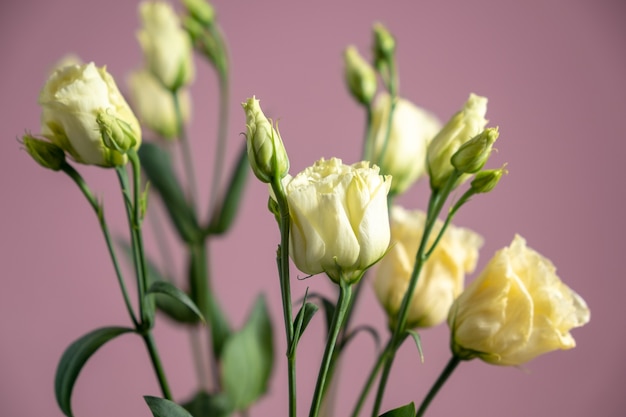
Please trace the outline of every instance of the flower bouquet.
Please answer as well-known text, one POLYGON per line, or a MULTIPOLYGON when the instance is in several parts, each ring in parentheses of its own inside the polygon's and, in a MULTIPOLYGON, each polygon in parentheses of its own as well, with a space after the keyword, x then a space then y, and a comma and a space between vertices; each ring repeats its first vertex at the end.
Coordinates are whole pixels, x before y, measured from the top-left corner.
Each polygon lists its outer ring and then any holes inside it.
POLYGON ((178 16, 167 2, 142 2, 139 9, 142 25, 137 37, 144 54, 144 66, 128 77, 128 102, 105 67, 77 61, 59 63, 46 82, 38 99, 42 109, 41 132, 22 136, 23 146, 40 166, 66 174, 77 186, 93 210, 102 231, 128 316, 128 326, 101 327, 76 338, 60 359, 55 378, 55 396, 62 413, 72 417, 72 391, 85 364, 104 345, 124 334, 137 334, 143 341, 161 391, 159 396, 145 395, 146 404, 156 417, 253 415, 255 403, 266 393, 276 357, 287 361, 287 404, 276 415, 333 416, 334 383, 340 377, 342 354, 361 330, 385 341, 369 365, 369 376, 362 382, 351 416, 422 416, 459 363, 476 359, 495 365, 519 366, 544 353, 576 346, 570 330, 588 323, 590 313, 583 299, 560 280, 552 263, 516 235, 509 246, 496 252, 476 278, 464 289, 466 275, 474 272, 483 238, 476 232, 452 224, 458 210, 496 189, 506 173, 505 166, 486 168, 499 135, 498 127, 486 127, 487 98, 474 94, 443 125, 434 115, 403 98, 399 90, 395 37, 381 24, 373 25, 372 60, 366 60, 353 45, 344 50, 344 77, 348 92, 364 111, 366 123, 360 163, 344 164, 339 158, 319 159, 299 173, 291 173, 287 149, 298 144, 281 136, 277 123, 266 116, 256 96, 244 99, 241 149, 232 168, 224 164, 225 149, 233 140, 225 128, 229 102, 229 53, 213 7, 203 0, 184 0, 184 15, 178 16), (263 296, 256 300, 243 327, 235 328, 222 305, 229 300, 216 297, 209 259, 210 240, 228 233, 238 213, 249 171, 267 187, 267 215, 275 218, 278 235, 275 270, 257 271, 263 279, 274 279, 282 301, 282 321, 278 335, 263 296), (198 183, 192 161, 193 147, 187 132, 190 110, 190 84, 195 75, 193 51, 212 66, 218 79, 221 120, 216 139, 208 219, 199 214, 198 183), (415 342, 417 357, 424 359, 420 329, 448 322, 451 358, 424 398, 382 410, 387 383, 401 345, 415 342), (161 318, 173 321, 197 337, 193 338, 191 352, 197 371, 197 391, 192 398, 174 398, 152 330, 161 318), (81 163, 116 171, 128 224, 128 235, 122 238, 111 234, 103 205, 80 172, 81 163), (168 252, 149 254, 144 243, 143 227, 163 227, 152 220, 153 200, 160 200, 186 255, 187 267, 183 276, 170 276, 161 265, 168 252), (313 318, 326 322, 325 346, 309 404, 297 403, 297 349, 313 318), (387 317, 388 334, 382 337, 372 326, 352 326, 353 315, 364 285, 371 285, 387 317), (402 208, 395 201, 422 177, 429 185, 428 201, 423 210, 402 208), (292 294, 290 262, 303 274, 299 279, 316 277, 304 294, 292 294), (337 287, 335 299, 321 294, 314 286, 325 276, 337 287), (274 336, 285 338, 286 352, 275 352, 274 336), (179 168, 171 154, 174 147, 181 152, 183 164, 179 168), (370 410, 363 407, 369 397, 374 399, 370 410), (125 262, 132 266, 131 275, 124 269, 125 262), (156 140, 144 141, 147 131, 156 140))

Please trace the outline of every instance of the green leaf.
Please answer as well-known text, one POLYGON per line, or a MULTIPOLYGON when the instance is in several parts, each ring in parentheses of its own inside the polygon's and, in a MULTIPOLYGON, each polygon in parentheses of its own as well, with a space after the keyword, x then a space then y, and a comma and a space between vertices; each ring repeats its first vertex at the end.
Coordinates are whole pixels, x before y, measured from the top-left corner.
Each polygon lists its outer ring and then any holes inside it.
POLYGON ((99 348, 112 339, 122 334, 134 332, 132 328, 116 327, 106 327, 97 329, 83 336, 71 344, 65 351, 62 356, 57 368, 55 378, 55 392, 57 403, 64 414, 69 417, 72 417, 71 404, 71 397, 74 385, 81 370, 87 361, 99 348))
POLYGON ((158 281, 153 283, 148 290, 146 294, 163 294, 168 296, 176 300, 180 303, 188 308, 199 317, 201 321, 206 322, 202 314, 198 308, 188 295, 183 291, 176 287, 172 283, 165 281, 158 281))
POLYGON ((168 214, 180 236, 186 243, 197 242, 201 237, 201 231, 194 210, 188 204, 180 184, 176 176, 171 163, 169 155, 157 145, 150 143, 143 143, 138 152, 142 166, 150 182, 160 195, 166 207, 168 214))
POLYGON ((424 363, 424 357, 422 347, 420 334, 415 331, 411 329, 410 329, 406 331, 412 336, 416 344, 420 357, 421 362, 424 363))
POLYGON ((215 207, 214 211, 211 216, 211 220, 207 232, 210 234, 222 234, 230 228, 237 214, 249 170, 249 163, 247 155, 247 149, 244 141, 244 145, 238 156, 237 164, 234 169, 227 188, 226 193, 220 201, 219 205, 215 207))
POLYGON ((314 293, 310 295, 309 294, 309 298, 314 298, 318 299, 321 303, 321 307, 324 309, 326 322, 326 326, 327 332, 330 327, 335 310, 336 306, 333 302, 321 294, 314 293))
POLYGON ((229 417, 233 412, 233 408, 225 394, 220 393, 216 394, 210 394, 201 390, 189 401, 181 405, 186 409, 195 417, 229 417))
POLYGON ((144 399, 149 407, 154 417, 194 417, 186 409, 172 401, 162 398, 150 396, 144 396, 144 399))
MULTIPOLYGON (((198 323, 198 315, 190 308, 169 296, 162 294, 154 294, 157 308, 173 320, 180 323, 193 324, 198 323)), ((150 287, 157 282, 171 282, 171 280, 165 277, 156 265, 150 258, 146 257, 146 269, 148 285, 150 287)), ((127 257, 129 263, 133 263, 133 257, 131 244, 120 239, 116 242, 122 249, 127 257)))
POLYGON ((236 410, 245 410, 266 392, 273 364, 273 340, 271 323, 264 297, 260 296, 257 300, 244 327, 229 338, 224 346, 222 358, 222 384, 226 393, 236 410))
POLYGON ((294 321, 294 339, 290 348, 290 354, 296 349, 298 342, 305 330, 315 313, 320 309, 315 303, 306 302, 301 308, 299 312, 298 312, 294 321))
POLYGON ((416 413, 415 404, 412 402, 408 404, 392 410, 388 411, 378 417, 414 417, 416 413))
POLYGON ((353 339, 357 334, 361 332, 365 332, 370 334, 374 340, 377 350, 380 349, 381 342, 379 333, 373 326, 367 325, 363 325, 355 328, 345 336, 338 347, 340 351, 344 349, 353 339))

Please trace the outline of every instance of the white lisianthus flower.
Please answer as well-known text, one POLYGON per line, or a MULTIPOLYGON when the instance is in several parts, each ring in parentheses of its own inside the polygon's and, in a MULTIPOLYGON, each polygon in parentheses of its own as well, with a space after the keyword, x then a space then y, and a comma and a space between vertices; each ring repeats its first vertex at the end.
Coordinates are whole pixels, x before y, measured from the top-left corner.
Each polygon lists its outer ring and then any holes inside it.
POLYGON ((363 272, 383 256, 389 245, 390 234, 387 205, 387 197, 392 177, 379 175, 379 169, 375 166, 370 167, 368 162, 361 162, 351 165, 344 165, 340 159, 333 158, 329 160, 322 159, 292 178, 286 177, 284 181, 291 219, 290 254, 297 267, 303 272, 310 274, 326 273, 333 281, 353 283, 362 277, 363 272))
POLYGON ((180 20, 169 3, 158 1, 145 1, 139 4, 139 11, 143 27, 136 35, 143 50, 147 67, 162 84, 166 88, 172 91, 176 91, 181 87, 190 83, 194 76, 194 68, 192 52, 192 44, 188 34, 181 26, 180 20))
MULTIPOLYGON (((151 72, 143 69, 132 71, 128 78, 128 84, 134 109, 141 123, 148 127, 165 139, 175 139, 179 137, 177 117, 173 98, 171 93, 162 86, 154 77, 151 72)), ((183 123, 187 123, 190 119, 191 111, 191 101, 188 89, 182 89, 178 91, 181 112, 183 123)))
MULTIPOLYGON (((423 266, 408 308, 407 317, 407 324, 409 328, 434 326, 444 321, 453 302, 463 289, 465 276, 475 269, 483 239, 476 233, 468 229, 449 225, 444 233, 437 246, 423 266)), ((394 326, 414 268, 418 247, 424 231, 426 216, 423 211, 409 211, 399 206, 393 206, 391 212, 391 248, 377 266, 373 282, 375 293, 389 316, 389 325, 394 326)), ((437 220, 428 243, 432 245, 444 222, 437 220)))
POLYGON ((497 252, 478 278, 469 285, 451 307, 448 321, 451 331, 451 344, 454 354, 463 360, 477 357, 491 364, 516 366, 525 363, 539 355, 558 349, 569 349, 575 347, 575 341, 570 333, 571 329, 586 324, 590 318, 590 312, 584 300, 560 280, 552 263, 533 249, 527 247, 524 238, 516 236, 510 246, 497 252))
MULTIPOLYGON (((487 98, 479 96, 471 93, 463 108, 452 117, 437 134, 428 146, 427 155, 427 166, 430 179, 430 184, 433 189, 439 189, 443 188, 454 169, 451 160, 452 157, 460 147, 482 131, 485 127, 488 121, 485 117, 487 109, 487 98)), ((463 175, 460 182, 470 177, 467 175, 463 175)))
POLYGON ((49 78, 39 96, 39 103, 42 107, 42 135, 69 154, 76 162, 107 167, 122 165, 128 161, 125 153, 105 146, 99 123, 104 115, 108 119, 124 125, 128 141, 133 149, 137 150, 141 142, 141 133, 138 121, 120 92, 114 80, 104 67, 98 69, 93 62, 88 64, 68 66, 56 70, 49 78))
POLYGON ((374 144, 372 160, 380 166, 383 173, 392 175, 393 179, 390 192, 395 195, 401 194, 424 174, 426 169, 426 152, 428 145, 441 128, 441 123, 434 115, 404 99, 398 98, 395 106, 386 149, 383 156, 382 153, 389 121, 390 97, 388 93, 382 93, 375 102, 372 115, 372 127, 374 144))

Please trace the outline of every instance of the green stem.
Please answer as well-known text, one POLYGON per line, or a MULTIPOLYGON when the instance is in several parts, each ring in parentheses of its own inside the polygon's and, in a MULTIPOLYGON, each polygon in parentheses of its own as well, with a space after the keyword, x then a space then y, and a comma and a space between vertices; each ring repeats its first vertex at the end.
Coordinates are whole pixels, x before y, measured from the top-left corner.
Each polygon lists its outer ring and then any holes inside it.
POLYGON ((213 211, 217 209, 217 202, 219 194, 219 189, 224 168, 225 155, 228 130, 229 106, 230 96, 229 79, 227 73, 218 72, 219 82, 219 112, 218 133, 213 173, 210 191, 209 212, 209 222, 213 217, 213 211))
POLYGON ((372 127, 372 113, 373 115, 372 107, 371 103, 366 106, 366 125, 364 141, 362 153, 362 160, 371 161, 373 153, 374 138, 372 136, 373 132, 372 127))
POLYGON ((430 404, 441 388, 443 386, 454 371, 461 361, 461 359, 454 355, 453 355, 434 384, 433 385, 427 395, 422 402, 416 414, 416 417, 422 417, 430 404))
POLYGON ((172 92, 172 96, 174 104, 177 124, 177 129, 182 152, 184 169, 188 184, 188 197, 193 210, 195 211, 197 199, 196 194, 198 190, 191 149, 184 124, 180 102, 180 95, 178 90, 172 92))
MULTIPOLYGON (((388 147, 391 130, 392 129, 393 117, 395 110, 397 99, 395 94, 390 94, 389 116, 387 120, 387 124, 385 132, 385 135, 381 150, 376 162, 379 166, 383 163, 388 147)), ((387 174, 384 171, 383 174, 387 174)))
POLYGON ((296 349, 290 347, 295 343, 291 295, 289 267, 289 243, 290 223, 289 208, 284 188, 281 179, 275 176, 271 185, 275 195, 279 211, 280 219, 280 225, 281 241, 277 259, 280 281, 281 294, 287 346, 288 372, 289 412, 289 417, 295 417, 297 414, 296 369, 296 349))
POLYGON ((75 182, 94 210, 98 219, 115 271, 117 279, 121 289, 127 311, 135 327, 138 327, 139 322, 135 315, 128 292, 114 248, 113 243, 104 214, 104 208, 97 200, 89 188, 80 174, 70 165, 65 163, 61 169, 75 182))
POLYGON ((326 378, 338 336, 345 317, 346 312, 350 303, 352 289, 351 284, 347 283, 340 277, 340 291, 338 301, 329 331, 328 339, 326 345, 317 380, 309 417, 316 417, 318 416, 321 403, 323 390, 326 382, 326 378))
POLYGON ((169 400, 173 400, 173 399, 162 365, 156 346, 153 336, 150 330, 141 335, 142 336, 146 344, 151 360, 154 370, 157 376, 160 387, 164 398, 169 400))
POLYGON ((190 261, 190 279, 192 295, 205 319, 210 326, 210 346, 214 346, 209 351, 209 366, 212 373, 212 377, 215 387, 220 387, 220 381, 217 364, 217 357, 224 339, 223 335, 226 330, 220 327, 220 323, 214 303, 210 281, 207 251, 207 242, 203 241, 188 247, 191 258, 190 261))
POLYGON ((365 384, 360 394, 357 402, 353 411, 351 415, 353 417, 358 417, 359 413, 363 406, 369 392, 384 362, 389 350, 388 349, 389 343, 386 348, 380 353, 376 362, 373 367, 365 384))
POLYGON ((389 343, 390 352, 385 362, 372 412, 372 417, 377 417, 381 406, 386 386, 393 362, 397 351, 406 337, 406 326, 409 306, 420 274, 423 267, 428 258, 426 250, 430 236, 438 216, 442 209, 448 196, 452 190, 460 174, 454 170, 443 189, 432 191, 428 205, 428 212, 422 237, 416 256, 415 265, 405 294, 398 315, 398 319, 389 343))
POLYGON ((135 214, 133 207, 133 200, 130 194, 128 175, 124 166, 117 166, 116 170, 120 183, 130 231, 132 252, 133 256, 133 262, 138 291, 138 295, 139 315, 142 325, 146 322, 147 316, 145 308, 145 281, 143 277, 142 263, 140 259, 138 236, 134 218, 135 214))
POLYGON ((132 198, 129 186, 128 175, 125 167, 117 167, 116 169, 121 185, 131 237, 139 298, 140 317, 141 321, 137 327, 137 331, 141 333, 147 347, 151 361, 161 388, 163 396, 171 401, 172 397, 167 381, 156 346, 151 330, 154 323, 155 306, 153 297, 146 297, 147 285, 147 270, 141 229, 144 204, 141 191, 141 164, 136 151, 132 150, 127 153, 133 172, 133 187, 132 198))

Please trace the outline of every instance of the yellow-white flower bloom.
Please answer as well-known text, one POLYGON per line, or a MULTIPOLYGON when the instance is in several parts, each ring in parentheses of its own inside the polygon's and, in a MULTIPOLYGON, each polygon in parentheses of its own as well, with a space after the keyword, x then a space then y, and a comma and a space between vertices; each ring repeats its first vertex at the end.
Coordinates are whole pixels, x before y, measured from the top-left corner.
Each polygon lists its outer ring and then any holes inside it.
POLYGON ((158 1, 145 1, 140 3, 139 10, 143 28, 136 34, 143 51, 147 67, 166 89, 174 91, 191 82, 194 76, 194 67, 192 53, 192 44, 188 34, 182 29, 180 20, 169 3, 158 1))
MULTIPOLYGON (((430 178, 431 187, 435 189, 439 189, 443 187, 452 173, 454 168, 451 162, 452 157, 460 147, 482 131, 488 122, 485 118, 487 107, 487 98, 471 94, 464 106, 464 107, 449 120, 429 144, 427 152, 427 165, 430 178)), ((466 174, 461 180, 469 178, 466 174)))
MULTIPOLYGON (((434 251, 422 268, 417 284, 409 305, 407 316, 407 324, 409 328, 434 326, 444 321, 453 302, 463 289, 465 275, 474 272, 483 238, 471 230, 449 225, 434 251)), ((417 250, 424 231, 426 216, 423 211, 409 211, 399 206, 393 206, 391 212, 391 248, 377 266, 373 282, 375 293, 388 314, 390 325, 394 326, 415 265, 417 250)), ((443 222, 437 220, 428 243, 431 245, 441 229, 443 222)))
MULTIPOLYGON (((176 112, 172 93, 166 89, 154 77, 150 71, 141 69, 132 72, 128 78, 128 84, 133 105, 140 122, 166 139, 175 139, 179 136, 176 112)), ((191 101, 188 89, 182 89, 178 91, 180 107, 183 123, 187 123, 190 119, 191 109, 191 101)))
POLYGON ((434 115, 406 100, 401 98, 397 99, 387 145, 384 155, 381 155, 388 127, 390 104, 390 95, 383 92, 377 99, 373 108, 372 121, 372 128, 374 136, 374 152, 372 160, 380 166, 383 173, 392 175, 391 193, 396 195, 402 193, 425 173, 426 165, 426 151, 429 143, 441 128, 441 123, 434 115))
POLYGON ((322 159, 292 178, 286 177, 284 181, 291 219, 290 254, 297 267, 303 272, 310 274, 326 273, 333 281, 338 282, 342 279, 350 283, 356 282, 367 268, 380 259, 388 248, 390 235, 387 205, 387 197, 391 180, 389 176, 379 175, 379 169, 375 166, 370 167, 368 162, 361 162, 351 165, 344 165, 340 159, 333 158, 329 160, 322 159))
POLYGON ((575 347, 575 341, 570 333, 571 329, 586 324, 590 318, 590 312, 584 300, 560 280, 552 263, 533 249, 527 247, 524 238, 516 236, 510 246, 497 252, 478 278, 470 284, 451 307, 448 322, 451 329, 451 345, 455 354, 464 360, 478 357, 489 363, 500 365, 520 365, 539 355, 558 349, 569 349, 575 347))
POLYGON ((104 67, 98 69, 93 62, 88 64, 67 66, 57 70, 49 78, 39 96, 39 103, 42 107, 42 135, 69 154, 76 162, 107 167, 126 164, 127 155, 105 146, 98 121, 101 114, 106 114, 107 118, 112 118, 127 127, 134 149, 138 148, 141 142, 141 133, 138 121, 117 87, 114 80, 104 67))

